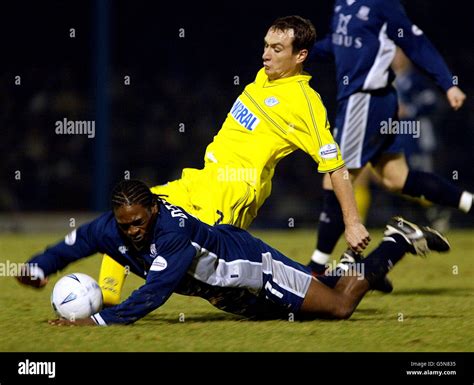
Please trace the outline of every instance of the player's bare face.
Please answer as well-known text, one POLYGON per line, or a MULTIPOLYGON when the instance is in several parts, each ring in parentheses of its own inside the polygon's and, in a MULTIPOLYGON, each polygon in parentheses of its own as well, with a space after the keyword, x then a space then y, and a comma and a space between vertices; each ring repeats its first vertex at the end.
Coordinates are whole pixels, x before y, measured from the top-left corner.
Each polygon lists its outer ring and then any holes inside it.
POLYGON ((283 31, 279 30, 269 29, 264 39, 264 51, 262 56, 265 72, 269 79, 272 80, 293 76, 301 72, 301 66, 299 66, 298 53, 293 53, 293 48, 292 43, 294 39, 294 33, 293 29, 283 31))
POLYGON ((114 215, 119 227, 122 232, 132 243, 137 249, 141 249, 145 244, 148 239, 150 229, 157 212, 157 207, 155 206, 150 209, 145 208, 141 205, 136 204, 132 205, 124 205, 114 210, 114 215))

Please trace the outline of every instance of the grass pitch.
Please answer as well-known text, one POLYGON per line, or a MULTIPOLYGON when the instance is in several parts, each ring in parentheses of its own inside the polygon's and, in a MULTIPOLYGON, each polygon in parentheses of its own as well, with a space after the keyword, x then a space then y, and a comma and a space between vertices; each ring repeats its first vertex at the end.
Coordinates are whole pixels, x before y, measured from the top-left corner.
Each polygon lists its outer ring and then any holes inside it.
MULTIPOLYGON (((131 326, 95 327, 55 327, 47 324, 48 319, 55 318, 48 299, 54 284, 64 274, 75 272, 87 273, 97 279, 101 257, 96 255, 69 266, 66 270, 50 278, 50 282, 44 290, 36 290, 20 286, 12 277, 0 277, 0 351, 22 351, 26 352, 45 351, 179 351, 302 352, 332 351, 339 352, 393 351, 398 352, 433 352, 474 351, 474 230, 453 230, 448 235, 453 248, 450 254, 430 254, 426 260, 408 254, 390 274, 395 287, 394 293, 387 295, 369 293, 363 300, 351 319, 346 321, 312 321, 300 322, 278 321, 250 321, 219 311, 202 299, 175 295, 162 307, 131 326)), ((0 262, 23 262, 49 244, 56 242, 61 236, 56 234, 24 235, 0 235, 0 262)), ((293 259, 306 263, 314 244, 314 231, 289 230, 253 233, 293 259)), ((125 296, 142 283, 142 279, 130 275, 125 283, 125 296)), ((371 249, 377 245, 381 237, 381 231, 372 231, 371 249)), ((336 254, 342 252, 344 245, 340 242, 336 254)))

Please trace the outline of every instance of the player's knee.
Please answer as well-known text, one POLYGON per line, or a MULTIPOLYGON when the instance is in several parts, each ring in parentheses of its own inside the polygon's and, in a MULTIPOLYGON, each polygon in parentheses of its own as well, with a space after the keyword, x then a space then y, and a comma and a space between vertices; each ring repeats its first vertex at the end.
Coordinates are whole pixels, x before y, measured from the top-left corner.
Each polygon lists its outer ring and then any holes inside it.
POLYGON ((334 318, 338 319, 343 320, 349 319, 352 315, 354 311, 354 306, 348 301, 344 300, 339 303, 335 308, 333 312, 333 314, 334 318))
POLYGON ((401 175, 385 175, 382 179, 383 186, 389 191, 394 193, 398 193, 401 192, 404 186, 406 178, 401 175))

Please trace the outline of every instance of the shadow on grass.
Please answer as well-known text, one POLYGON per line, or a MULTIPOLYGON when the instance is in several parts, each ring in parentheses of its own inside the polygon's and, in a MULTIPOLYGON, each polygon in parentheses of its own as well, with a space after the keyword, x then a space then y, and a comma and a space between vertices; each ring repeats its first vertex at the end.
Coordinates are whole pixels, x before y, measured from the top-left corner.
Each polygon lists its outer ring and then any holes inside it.
POLYGON ((472 288, 466 288, 468 287, 460 288, 444 288, 424 288, 400 289, 396 289, 389 295, 394 296, 404 296, 423 295, 427 296, 442 295, 446 294, 458 296, 472 296, 472 288))
MULTIPOLYGON (((388 314, 389 313, 381 314, 378 316, 363 316, 362 313, 360 318, 356 312, 353 317, 344 322, 356 322, 379 321, 388 321, 393 322, 391 321, 397 320, 397 316, 392 313, 388 314)), ((446 315, 437 313, 435 314, 411 314, 405 317, 404 322, 416 319, 422 320, 423 319, 458 319, 463 317, 459 315, 446 315)))
POLYGON ((164 315, 165 314, 149 315, 146 317, 146 321, 152 322, 156 322, 172 324, 189 323, 201 323, 205 322, 226 321, 246 321, 247 319, 239 316, 224 312, 220 313, 204 313, 196 313, 184 314, 184 318, 177 315, 172 316, 168 314, 164 315))
MULTIPOLYGON (((156 315, 149 315, 145 318, 147 322, 156 323, 176 324, 185 323, 200 323, 225 321, 236 322, 248 322, 252 323, 256 322, 261 323, 261 322, 276 321, 288 322, 288 318, 251 319, 224 312, 220 313, 209 313, 203 312, 201 313, 193 313, 185 316, 184 320, 180 320, 178 316, 166 314, 156 315)), ((316 321, 325 322, 333 322, 338 321, 315 316, 306 315, 306 316, 299 315, 291 322, 299 323, 303 323, 316 321)), ((366 317, 366 315, 372 315, 380 313, 380 309, 370 308, 365 308, 355 311, 365 317, 354 321, 358 321, 372 319, 371 317, 366 317)), ((381 315, 378 319, 387 319, 387 316, 381 315)))

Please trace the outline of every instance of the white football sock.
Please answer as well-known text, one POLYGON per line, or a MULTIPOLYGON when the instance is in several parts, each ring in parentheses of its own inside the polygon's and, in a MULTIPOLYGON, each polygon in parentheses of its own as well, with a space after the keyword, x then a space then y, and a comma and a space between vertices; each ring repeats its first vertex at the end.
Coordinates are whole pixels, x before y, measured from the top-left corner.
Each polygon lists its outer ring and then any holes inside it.
POLYGON ((467 213, 470 211, 473 203, 473 195, 470 193, 466 191, 464 191, 461 196, 459 205, 459 209, 464 212, 467 213))
POLYGON ((327 254, 320 251, 316 249, 313 253, 311 257, 311 260, 316 263, 323 265, 324 265, 328 262, 330 258, 330 254, 327 254))

